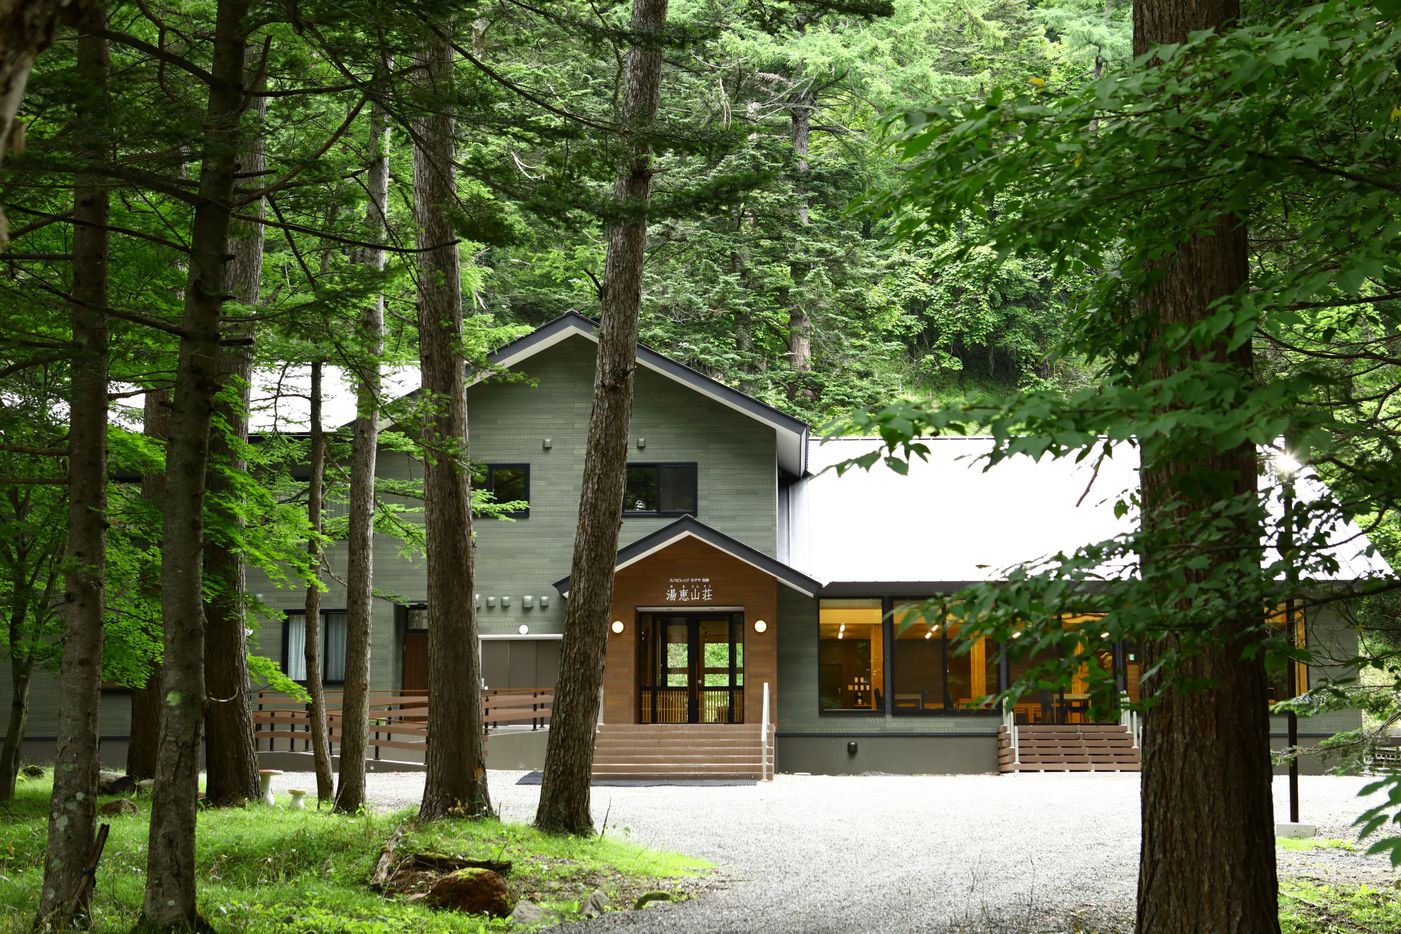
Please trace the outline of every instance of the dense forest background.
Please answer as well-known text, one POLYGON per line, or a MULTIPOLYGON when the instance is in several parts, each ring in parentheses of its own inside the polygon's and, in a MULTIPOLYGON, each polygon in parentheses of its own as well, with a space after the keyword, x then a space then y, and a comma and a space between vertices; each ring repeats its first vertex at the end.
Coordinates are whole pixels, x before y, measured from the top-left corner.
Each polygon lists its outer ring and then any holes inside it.
MULTIPOLYGON (((243 583, 250 564, 305 592, 311 630, 326 542, 348 541, 347 722, 364 738, 369 616, 373 530, 392 532, 428 564, 430 630, 464 655, 429 675, 442 782, 431 759, 423 815, 487 814, 471 589, 471 517, 498 507, 468 486, 464 366, 566 310, 604 317, 562 672, 602 673, 603 608, 585 620, 586 567, 607 596, 616 550, 635 329, 649 346, 815 424, 879 431, 892 467, 919 453, 918 434, 979 428, 995 436, 992 457, 1102 457, 1125 445, 1139 456, 1141 488, 1107 493, 1141 528, 952 599, 968 629, 1011 646, 1026 619, 1049 623, 1009 652, 1061 643, 1066 666, 1084 661, 1059 624, 1108 557, 1138 568, 1106 615, 1104 638, 1139 640, 1160 682, 1144 772, 1146 830, 1143 880, 1173 879, 1139 901, 1185 920, 1172 930, 1228 928, 1194 889, 1204 874, 1248 865, 1235 888, 1259 898, 1241 917, 1273 915, 1276 883, 1269 840, 1266 663, 1307 656, 1260 608, 1294 605, 1297 586, 1336 565, 1325 530, 1355 518, 1387 557, 1398 559, 1398 304, 1398 2, 1291 4, 1093 0, 603 0, 445 2, 189 0, 35 1, 0 25, 19 55, 0 55, 0 195, 8 244, 0 259, 0 576, 14 689, 0 769, 0 791, 13 791, 29 677, 57 669, 64 694, 41 919, 73 917, 92 834, 100 685, 126 685, 152 761, 129 768, 156 776, 144 919, 157 927, 193 926, 196 751, 203 737, 211 803, 240 804, 257 791, 250 714, 242 698, 255 680, 301 690, 245 649, 260 608, 243 583), (345 372, 356 395, 356 425, 249 439, 250 377, 294 367, 345 372), (1282 441, 1332 492, 1307 504, 1263 452, 1282 441), (380 484, 373 465, 381 444, 414 454, 434 483, 380 484), (1253 759, 1224 730, 1199 743, 1200 696, 1218 698, 1226 721, 1253 725, 1253 759), (425 392, 395 402, 380 370, 421 365, 425 392), (1215 786, 1172 780, 1196 755, 1200 773, 1250 760, 1215 786), (1249 808, 1248 832, 1184 842, 1172 829, 1234 826, 1249 808), (595 657, 569 665, 572 634, 591 627, 595 657)), ((1372 635, 1348 666, 1382 671, 1387 683, 1331 685, 1309 704, 1365 707, 1379 724, 1399 721, 1394 583, 1371 581, 1357 624, 1372 635)), ((583 681, 552 723, 551 756, 566 717, 579 724, 572 820, 542 826, 591 833, 587 794, 597 684, 583 681)), ((337 809, 354 814, 364 802, 363 756, 345 745, 337 809)), ((282 391, 320 405, 318 389, 289 379, 282 391)), ((317 793, 329 797, 329 754, 317 793)))
MULTIPOLYGON (((1082 379, 1074 360, 1054 359, 1064 304, 1077 283, 1053 277, 1048 266, 1000 258, 987 249, 959 258, 959 240, 912 245, 875 211, 862 208, 866 194, 890 185, 900 166, 900 151, 889 145, 898 115, 941 97, 1081 81, 1127 62, 1129 43, 1128 7, 1077 1, 907 2, 878 18, 842 12, 755 23, 708 2, 677 4, 672 16, 686 36, 664 78, 663 115, 675 137, 656 174, 659 208, 650 232, 642 324, 645 343, 819 425, 850 410, 900 397, 957 398, 976 386, 1004 390, 1082 379)), ((514 237, 481 251, 477 300, 499 322, 535 325, 569 309, 587 310, 598 303, 591 272, 602 267, 600 220, 585 207, 539 214, 528 201, 511 204, 514 237)), ((513 185, 545 182, 559 154, 498 138, 495 165, 517 165, 513 185)), ((538 74, 560 67, 544 58, 530 70, 538 74)))

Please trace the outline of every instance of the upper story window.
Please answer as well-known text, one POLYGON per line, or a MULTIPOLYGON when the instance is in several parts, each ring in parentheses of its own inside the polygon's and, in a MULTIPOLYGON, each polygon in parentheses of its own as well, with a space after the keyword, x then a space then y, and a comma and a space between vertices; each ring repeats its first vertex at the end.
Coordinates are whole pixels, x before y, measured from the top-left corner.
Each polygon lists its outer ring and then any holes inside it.
POLYGON ((668 516, 697 515, 697 463, 660 463, 644 464, 628 463, 624 499, 624 516, 668 516))
MULTIPOLYGON (((340 683, 344 681, 346 640, 347 614, 345 610, 322 610, 321 657, 324 683, 340 683)), ((283 670, 292 680, 303 682, 307 679, 305 654, 306 638, 305 613, 300 611, 291 611, 286 614, 283 637, 283 670)))
POLYGON ((529 518, 529 464, 487 464, 484 488, 492 493, 496 503, 518 503, 522 504, 518 509, 506 511, 503 515, 515 518, 529 518))

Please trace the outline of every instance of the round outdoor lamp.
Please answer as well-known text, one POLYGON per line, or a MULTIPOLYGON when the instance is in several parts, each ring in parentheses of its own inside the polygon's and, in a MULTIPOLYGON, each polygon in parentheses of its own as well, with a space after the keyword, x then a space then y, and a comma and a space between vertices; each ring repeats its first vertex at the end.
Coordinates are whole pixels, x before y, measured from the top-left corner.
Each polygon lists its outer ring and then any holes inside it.
POLYGON ((518 631, 520 635, 525 635, 529 633, 529 628, 527 624, 523 624, 519 626, 518 631))
POLYGON ((766 621, 762 619, 759 619, 754 622, 754 628, 755 632, 761 634, 767 631, 768 625, 766 621))
POLYGON ((621 634, 624 630, 624 624, 622 620, 614 620, 611 624, 611 629, 614 634, 621 634))

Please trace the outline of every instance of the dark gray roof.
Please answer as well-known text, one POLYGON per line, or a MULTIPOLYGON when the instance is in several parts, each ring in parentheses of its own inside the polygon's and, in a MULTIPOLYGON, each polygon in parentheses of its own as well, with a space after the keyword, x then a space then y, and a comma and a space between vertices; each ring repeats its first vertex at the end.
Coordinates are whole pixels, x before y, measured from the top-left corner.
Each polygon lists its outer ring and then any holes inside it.
MULTIPOLYGON (((644 559, 687 537, 695 538, 773 577, 783 584, 807 596, 814 596, 820 588, 820 582, 726 534, 719 531, 687 515, 618 550, 614 568, 615 572, 644 559)), ((553 585, 562 596, 567 597, 570 589, 570 577, 564 577, 553 585)))

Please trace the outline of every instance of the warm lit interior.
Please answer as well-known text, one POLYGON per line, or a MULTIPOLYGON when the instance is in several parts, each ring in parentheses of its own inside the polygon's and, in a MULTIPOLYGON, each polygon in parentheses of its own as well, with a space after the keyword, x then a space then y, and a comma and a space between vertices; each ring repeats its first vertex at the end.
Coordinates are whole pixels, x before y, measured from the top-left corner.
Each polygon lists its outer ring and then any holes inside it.
POLYGON ((884 707, 884 667, 882 602, 878 599, 822 600, 819 621, 819 690, 822 711, 882 711, 884 707))

